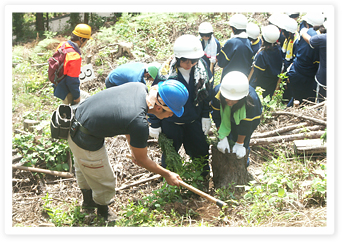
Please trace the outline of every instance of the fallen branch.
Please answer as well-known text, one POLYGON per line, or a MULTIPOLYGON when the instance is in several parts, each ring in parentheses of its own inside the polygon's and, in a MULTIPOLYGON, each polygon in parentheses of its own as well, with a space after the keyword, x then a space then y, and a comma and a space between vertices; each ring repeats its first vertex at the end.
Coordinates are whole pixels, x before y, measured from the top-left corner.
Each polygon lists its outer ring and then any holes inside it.
POLYGON ((271 144, 277 143, 290 141, 302 139, 308 138, 306 139, 314 139, 319 138, 326 132, 324 131, 317 131, 315 132, 311 132, 298 134, 290 135, 285 135, 281 136, 264 138, 256 139, 251 139, 250 142, 250 146, 257 145, 263 145, 273 143, 271 144))
POLYGON ((326 104, 326 101, 324 101, 322 102, 317 104, 313 106, 308 107, 307 109, 313 109, 317 108, 326 104))
POLYGON ((295 129, 291 131, 284 133, 284 135, 289 135, 301 133, 306 132, 316 131, 320 130, 324 130, 326 128, 322 125, 315 125, 307 127, 306 127, 295 129))
POLYGON ((75 176, 71 173, 67 172, 63 172, 55 171, 44 169, 31 167, 27 167, 18 165, 12 165, 13 170, 14 169, 25 170, 33 172, 43 173, 58 176, 68 178, 72 178, 75 176))
POLYGON ((305 126, 309 124, 306 122, 302 122, 304 123, 301 123, 294 125, 284 127, 274 130, 268 132, 260 133, 255 133, 251 136, 252 140, 254 138, 261 138, 268 137, 280 134, 285 132, 290 131, 299 127, 305 126))
POLYGON ((323 120, 318 119, 310 117, 300 114, 293 113, 289 112, 275 111, 277 112, 273 112, 270 114, 274 116, 277 115, 290 115, 305 119, 312 121, 316 123, 322 124, 323 125, 327 125, 327 122, 323 120))
POLYGON ((162 177, 162 176, 158 174, 156 175, 155 175, 149 178, 141 180, 134 182, 131 184, 126 185, 122 186, 121 187, 116 189, 116 191, 117 191, 129 188, 135 186, 139 185, 143 183, 158 179, 162 177))

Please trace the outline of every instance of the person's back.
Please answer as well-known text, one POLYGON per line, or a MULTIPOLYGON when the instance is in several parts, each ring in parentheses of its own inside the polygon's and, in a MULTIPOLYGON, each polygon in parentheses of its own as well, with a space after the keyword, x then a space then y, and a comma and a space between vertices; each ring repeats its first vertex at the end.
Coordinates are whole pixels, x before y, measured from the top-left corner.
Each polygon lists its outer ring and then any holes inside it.
POLYGON ((233 37, 228 40, 223 47, 218 55, 218 65, 223 68, 221 77, 221 81, 226 74, 231 71, 239 71, 243 73, 248 76, 250 71, 252 62, 253 54, 250 41, 246 32, 247 24, 247 19, 244 15, 240 14, 235 14, 229 19, 229 24, 233 32, 233 37))
POLYGON ((94 151, 102 147, 105 137, 111 137, 122 134, 131 134, 131 144, 137 147, 146 147, 146 141, 148 137, 148 123, 145 118, 148 108, 146 102, 147 87, 141 83, 128 83, 119 87, 106 89, 90 97, 80 104, 75 113, 75 117, 91 134, 91 136, 80 131, 73 137, 73 141, 79 146, 84 149, 94 151))
MULTIPOLYGON (((306 76, 314 76, 316 73, 318 67, 319 59, 319 54, 318 49, 313 49, 308 45, 304 39, 299 37, 296 41, 295 46, 296 44, 296 56, 293 62, 294 67, 296 72, 306 76)), ((317 35, 316 31, 315 31, 311 28, 310 28, 307 33, 311 36, 313 36, 317 35)))
POLYGON ((117 86, 130 82, 140 82, 145 84, 144 75, 145 69, 145 65, 144 63, 136 62, 132 62, 134 63, 129 63, 118 66, 118 67, 110 72, 107 78, 108 80, 111 84, 115 84, 117 86))

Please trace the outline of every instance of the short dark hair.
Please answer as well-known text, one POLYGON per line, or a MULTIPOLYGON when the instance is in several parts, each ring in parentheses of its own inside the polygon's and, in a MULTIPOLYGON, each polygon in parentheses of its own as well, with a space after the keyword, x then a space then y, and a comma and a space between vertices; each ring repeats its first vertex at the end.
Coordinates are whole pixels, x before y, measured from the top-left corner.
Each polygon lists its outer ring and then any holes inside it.
POLYGON ((72 33, 71 36, 70 40, 74 42, 78 41, 82 41, 82 42, 88 38, 83 38, 76 35, 72 33))
POLYGON ((246 32, 246 29, 238 29, 232 26, 231 27, 233 31, 234 35, 237 35, 243 32, 246 32))

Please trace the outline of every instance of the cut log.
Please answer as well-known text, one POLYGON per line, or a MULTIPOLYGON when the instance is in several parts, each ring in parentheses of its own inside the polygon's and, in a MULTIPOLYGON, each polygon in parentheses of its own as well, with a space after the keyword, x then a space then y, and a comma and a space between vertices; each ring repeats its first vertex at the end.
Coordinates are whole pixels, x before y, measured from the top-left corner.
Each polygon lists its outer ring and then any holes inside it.
POLYGON ((135 186, 140 185, 140 184, 148 182, 154 180, 158 179, 162 177, 162 176, 158 174, 156 175, 155 175, 149 178, 141 180, 134 182, 131 184, 126 185, 122 186, 121 187, 116 189, 116 191, 117 191, 129 188, 135 186))
POLYGON ((294 143, 294 149, 296 154, 306 154, 325 153, 326 151, 326 143, 322 142, 324 141, 320 139, 314 139, 310 140, 295 140, 294 143))
POLYGON ((308 120, 312 121, 316 123, 322 124, 323 125, 327 125, 327 122, 323 120, 318 119, 310 117, 300 114, 288 112, 278 111, 274 112, 271 112, 272 116, 281 115, 290 115, 294 116, 308 120))
POLYGON ((58 176, 68 178, 72 178, 75 176, 71 173, 67 172, 62 172, 49 170, 45 169, 30 167, 26 167, 18 165, 12 165, 12 168, 15 169, 24 170, 33 172, 42 173, 58 176))
POLYGON ((321 125, 312 125, 314 126, 302 127, 304 128, 295 129, 291 131, 287 132, 286 132, 282 135, 288 135, 302 133, 306 132, 317 131, 321 130, 321 131, 325 129, 325 126, 321 125))
POLYGON ((251 139, 250 142, 250 146, 256 145, 275 144, 279 143, 284 142, 290 141, 303 139, 305 138, 310 139, 314 139, 319 138, 326 132, 324 131, 316 131, 312 132, 305 133, 290 135, 286 135, 274 137, 265 138, 255 139, 251 139))
POLYGON ((212 153, 212 160, 211 167, 212 165, 214 188, 228 188, 232 187, 234 190, 236 185, 248 185, 249 179, 247 168, 247 156, 241 159, 237 159, 236 154, 232 153, 226 153, 224 154, 215 147, 213 145, 211 149, 212 153))
POLYGON ((268 132, 258 133, 253 133, 253 135, 251 137, 252 139, 257 138, 261 138, 273 136, 278 135, 281 133, 282 133, 295 129, 299 127, 302 127, 308 125, 308 123, 306 122, 302 122, 304 123, 301 123, 284 127, 274 130, 268 132))

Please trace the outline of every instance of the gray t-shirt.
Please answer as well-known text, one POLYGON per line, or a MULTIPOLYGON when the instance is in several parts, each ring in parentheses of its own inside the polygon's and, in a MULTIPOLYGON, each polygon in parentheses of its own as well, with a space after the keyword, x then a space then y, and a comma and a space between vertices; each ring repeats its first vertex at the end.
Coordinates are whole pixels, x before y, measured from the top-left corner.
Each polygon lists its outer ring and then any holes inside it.
POLYGON ((148 123, 146 116, 148 109, 146 101, 146 96, 148 91, 146 86, 141 83, 134 82, 130 83, 127 83, 117 87, 106 89, 88 98, 78 106, 75 115, 75 117, 92 135, 85 134, 79 130, 72 139, 79 147, 91 151, 95 151, 101 148, 103 145, 105 137, 111 137, 119 135, 129 134, 131 139, 130 142, 131 146, 138 148, 144 148, 147 146, 148 132, 148 123))

